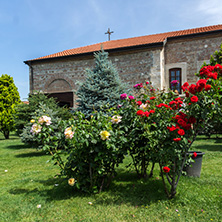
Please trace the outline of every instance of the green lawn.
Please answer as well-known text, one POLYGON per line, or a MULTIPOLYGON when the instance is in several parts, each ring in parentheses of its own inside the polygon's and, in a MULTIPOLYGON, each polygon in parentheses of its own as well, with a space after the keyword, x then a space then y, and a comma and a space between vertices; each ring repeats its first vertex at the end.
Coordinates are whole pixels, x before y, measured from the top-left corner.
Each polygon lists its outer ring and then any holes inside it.
MULTIPOLYGON (((205 152, 202 168, 201 177, 197 178, 182 177, 178 188, 178 192, 176 198, 172 200, 168 200, 165 196, 157 168, 156 167, 153 179, 142 180, 138 180, 134 171, 129 172, 121 165, 118 170, 118 175, 114 180, 109 190, 96 195, 85 195, 73 190, 67 183, 67 180, 63 180, 53 177, 59 172, 59 168, 50 162, 50 156, 45 155, 41 152, 27 146, 21 143, 18 137, 12 135, 10 139, 6 141, 0 134, 0 222, 5 221, 90 221, 136 221, 140 222, 145 221, 176 221, 186 221, 190 222, 195 221, 222 221, 222 139, 204 139, 204 137, 199 137, 192 149, 205 152), (41 203, 41 208, 36 207, 41 203)), ((130 160, 125 159, 125 164, 130 160)))

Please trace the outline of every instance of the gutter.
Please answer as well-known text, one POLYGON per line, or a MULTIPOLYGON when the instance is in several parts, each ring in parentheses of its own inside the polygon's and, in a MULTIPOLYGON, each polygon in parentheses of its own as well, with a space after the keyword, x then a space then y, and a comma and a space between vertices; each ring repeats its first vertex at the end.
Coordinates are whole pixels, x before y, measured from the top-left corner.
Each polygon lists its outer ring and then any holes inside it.
MULTIPOLYGON (((133 51, 139 49, 145 49, 149 48, 150 49, 158 47, 162 47, 163 46, 163 42, 155 42, 157 43, 146 44, 130 46, 117 48, 111 49, 104 49, 105 52, 112 53, 119 52, 123 52, 128 51, 126 52, 133 51)), ((37 62, 51 61, 63 59, 76 57, 93 56, 94 53, 100 51, 100 50, 96 51, 88 52, 85 53, 75 54, 64 56, 51 57, 42 59, 37 59, 24 61, 24 63, 28 65, 32 63, 37 62)))

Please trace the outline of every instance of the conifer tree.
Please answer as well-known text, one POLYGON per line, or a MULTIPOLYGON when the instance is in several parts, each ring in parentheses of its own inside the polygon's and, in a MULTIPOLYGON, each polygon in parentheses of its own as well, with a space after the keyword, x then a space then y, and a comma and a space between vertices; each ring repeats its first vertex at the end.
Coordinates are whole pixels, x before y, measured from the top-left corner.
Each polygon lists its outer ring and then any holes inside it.
POLYGON ((0 77, 0 130, 3 134, 5 138, 5 139, 9 139, 9 137, 10 131, 14 130, 14 124, 13 115, 15 112, 15 105, 19 103, 20 103, 20 97, 17 88, 14 83, 14 81, 12 77, 6 74, 0 77))
POLYGON ((77 99, 78 106, 77 110, 81 111, 87 117, 92 114, 93 111, 98 111, 102 110, 102 107, 106 105, 108 108, 116 106, 120 103, 120 95, 127 92, 127 85, 121 82, 119 75, 116 68, 108 58, 108 53, 103 50, 99 52, 94 54, 95 60, 95 66, 92 70, 90 69, 86 69, 86 78, 84 83, 80 83, 80 87, 77 92, 78 100, 77 99))

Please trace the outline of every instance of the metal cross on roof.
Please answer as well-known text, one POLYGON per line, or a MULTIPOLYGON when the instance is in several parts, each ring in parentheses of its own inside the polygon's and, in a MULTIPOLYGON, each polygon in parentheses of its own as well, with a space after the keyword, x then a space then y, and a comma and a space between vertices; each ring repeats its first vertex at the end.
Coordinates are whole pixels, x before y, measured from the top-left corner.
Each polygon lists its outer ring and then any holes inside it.
POLYGON ((105 34, 108 34, 108 39, 110 42, 110 35, 115 32, 112 31, 111 32, 109 27, 108 30, 105 34))

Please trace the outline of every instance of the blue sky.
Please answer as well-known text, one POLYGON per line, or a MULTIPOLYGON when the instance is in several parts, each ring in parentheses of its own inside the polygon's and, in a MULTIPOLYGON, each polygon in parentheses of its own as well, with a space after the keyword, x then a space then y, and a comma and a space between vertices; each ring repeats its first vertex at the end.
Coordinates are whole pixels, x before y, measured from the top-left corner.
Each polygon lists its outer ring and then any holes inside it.
POLYGON ((114 32, 111 36, 112 40, 152 34, 213 25, 222 24, 222 5, 221 0, 80 0, 0 0, 0 74, 8 74, 13 77, 20 94, 22 101, 27 99, 29 91, 29 73, 28 66, 23 63, 23 61, 36 58, 68 49, 79 47, 105 41, 107 40, 107 35, 104 34, 109 27, 114 32))

